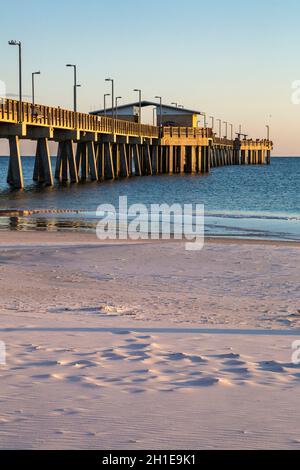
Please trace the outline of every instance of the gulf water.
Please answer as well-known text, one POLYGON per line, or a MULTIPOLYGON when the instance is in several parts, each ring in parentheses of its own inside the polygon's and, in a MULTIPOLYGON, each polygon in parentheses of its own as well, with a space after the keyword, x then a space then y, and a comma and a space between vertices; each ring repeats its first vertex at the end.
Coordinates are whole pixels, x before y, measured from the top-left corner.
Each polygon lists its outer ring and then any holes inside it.
POLYGON ((0 229, 25 230, 93 230, 97 222, 96 211, 100 204, 112 204, 118 210, 120 196, 128 196, 128 204, 145 204, 148 208, 153 204, 205 204, 205 233, 210 236, 239 237, 271 239, 300 240, 300 158, 273 158, 270 166, 231 166, 212 169, 211 174, 204 176, 177 175, 171 176, 135 177, 113 181, 81 183, 74 185, 47 187, 40 186, 32 182, 34 157, 22 157, 25 185, 25 189, 21 191, 11 189, 6 182, 8 158, 0 157, 0 210, 67 210, 76 212, 57 214, 38 214, 27 217, 0 217, 0 229))

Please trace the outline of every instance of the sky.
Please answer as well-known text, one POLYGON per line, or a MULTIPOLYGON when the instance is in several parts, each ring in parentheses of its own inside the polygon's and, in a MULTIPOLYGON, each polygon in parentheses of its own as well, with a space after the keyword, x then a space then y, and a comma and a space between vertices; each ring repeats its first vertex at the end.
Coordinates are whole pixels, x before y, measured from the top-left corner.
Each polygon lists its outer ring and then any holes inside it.
MULTIPOLYGON (((48 2, 37 0, 15 1, 1 4, 0 62, 0 80, 6 83, 7 94, 18 94, 18 71, 17 48, 8 46, 8 39, 22 40, 23 56, 23 78, 25 99, 31 100, 31 73, 40 69, 41 75, 36 78, 36 103, 72 108, 72 70, 65 67, 68 62, 78 65, 78 81, 82 86, 78 91, 78 109, 84 113, 103 107, 103 94, 111 91, 104 78, 111 77, 115 78, 116 94, 123 97, 119 104, 138 100, 133 88, 142 88, 144 99, 153 100, 156 95, 162 96, 164 103, 178 102, 186 107, 199 110, 234 124, 236 131, 241 123, 243 131, 253 138, 266 137, 266 124, 270 124, 271 136, 275 144, 274 155, 300 155, 300 105, 292 104, 292 83, 300 78, 300 0, 253 0, 249 1, 227 0, 184 0, 105 0, 52 0, 48 2)), ((0 140, 0 153, 6 153, 8 144, 0 140)), ((151 118, 145 114, 144 120, 151 118)))

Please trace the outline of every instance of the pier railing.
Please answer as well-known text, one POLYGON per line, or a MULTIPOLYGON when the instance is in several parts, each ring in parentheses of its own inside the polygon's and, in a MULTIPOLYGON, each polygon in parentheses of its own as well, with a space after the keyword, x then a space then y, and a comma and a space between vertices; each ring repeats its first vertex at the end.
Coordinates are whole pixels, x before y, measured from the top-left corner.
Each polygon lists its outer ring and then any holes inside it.
POLYGON ((17 100, 7 99, 0 100, 0 122, 14 123, 23 122, 26 124, 36 126, 47 126, 55 128, 71 130, 75 129, 80 131, 89 132, 98 132, 110 134, 111 133, 127 136, 139 136, 153 138, 159 138, 160 133, 160 129, 155 126, 134 123, 129 121, 119 120, 113 120, 112 118, 101 116, 94 116, 89 114, 74 112, 69 110, 41 105, 33 105, 32 103, 22 102, 21 117, 20 119, 19 103, 17 100))
POLYGON ((233 140, 227 139, 229 138, 224 138, 216 137, 215 133, 214 136, 213 141, 215 145, 228 146, 233 146, 233 140))
POLYGON ((272 150, 273 148, 273 142, 269 140, 265 139, 255 139, 257 140, 249 139, 243 139, 241 142, 241 147, 242 149, 246 149, 250 148, 254 150, 256 149, 259 150, 263 148, 263 149, 267 149, 272 150))
POLYGON ((212 129, 208 128, 203 128, 183 127, 163 127, 162 130, 162 137, 195 138, 201 137, 202 138, 211 138, 213 137, 213 133, 212 129))
MULTIPOLYGON (((218 138, 211 128, 175 127, 160 127, 132 122, 103 116, 99 116, 63 109, 59 107, 53 107, 30 103, 22 101, 21 114, 19 108, 19 101, 11 99, 0 99, 0 123, 6 123, 17 124, 21 122, 31 126, 50 127, 56 129, 75 130, 85 132, 109 134, 114 134, 123 136, 161 139, 161 141, 168 139, 182 140, 182 145, 184 145, 184 141, 189 142, 193 140, 210 139, 215 146, 234 146, 234 141, 227 138, 218 138)), ((259 140, 246 139, 241 141, 241 149, 251 148, 255 150, 263 147, 271 150, 273 147, 273 143, 265 139, 259 140)))

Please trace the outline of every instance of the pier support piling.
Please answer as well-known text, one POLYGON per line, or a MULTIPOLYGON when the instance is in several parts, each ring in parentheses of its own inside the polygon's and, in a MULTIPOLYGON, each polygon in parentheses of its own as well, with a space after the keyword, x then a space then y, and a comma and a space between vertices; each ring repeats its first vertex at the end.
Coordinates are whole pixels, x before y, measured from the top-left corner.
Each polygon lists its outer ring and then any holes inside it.
POLYGON ((120 144, 120 176, 123 177, 129 177, 128 155, 126 144, 120 144))
POLYGON ((40 138, 37 142, 37 146, 36 153, 34 171, 33 176, 33 180, 50 186, 53 185, 53 178, 52 171, 50 154, 48 142, 48 138, 40 138))
POLYGON ((59 142, 57 157, 56 166, 55 176, 59 181, 64 183, 69 181, 72 183, 78 183, 78 175, 76 162, 73 145, 73 140, 67 140, 65 141, 59 142))
POLYGON ((24 183, 22 165, 20 153, 20 149, 19 138, 18 136, 9 136, 9 144, 10 154, 7 181, 10 185, 17 189, 21 189, 24 188, 24 183))
POLYGON ((135 175, 142 176, 141 160, 140 149, 139 145, 137 144, 136 143, 133 147, 133 155, 135 170, 135 175))
POLYGON ((112 144, 110 143, 105 143, 104 146, 104 178, 107 179, 115 179, 115 171, 113 159, 112 144))

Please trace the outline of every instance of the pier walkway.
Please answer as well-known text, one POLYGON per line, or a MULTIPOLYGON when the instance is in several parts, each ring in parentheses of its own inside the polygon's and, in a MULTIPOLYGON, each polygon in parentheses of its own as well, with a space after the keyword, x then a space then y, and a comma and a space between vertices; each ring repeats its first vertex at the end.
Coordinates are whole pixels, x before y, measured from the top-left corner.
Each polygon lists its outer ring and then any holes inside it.
POLYGON ((22 189, 24 185, 20 147, 20 140, 25 139, 36 141, 36 156, 33 176, 33 180, 48 185, 53 185, 55 177, 60 183, 75 183, 88 180, 99 181, 124 177, 161 174, 180 174, 187 173, 204 174, 209 172, 211 168, 228 165, 270 164, 273 143, 268 140, 237 139, 233 140, 217 138, 212 129, 208 128, 151 126, 107 117, 75 112, 64 109, 22 102, 21 106, 18 100, 2 99, 0 103, 0 139, 8 139, 10 151, 7 180, 12 187, 22 189), (55 171, 53 176, 49 147, 49 141, 58 142, 55 171))

